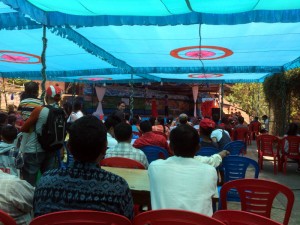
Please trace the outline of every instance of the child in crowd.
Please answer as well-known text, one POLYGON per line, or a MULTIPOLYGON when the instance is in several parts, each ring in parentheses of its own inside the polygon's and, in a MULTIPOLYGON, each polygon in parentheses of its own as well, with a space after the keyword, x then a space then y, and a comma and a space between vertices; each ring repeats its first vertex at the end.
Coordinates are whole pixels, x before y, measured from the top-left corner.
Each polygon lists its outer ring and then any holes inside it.
POLYGON ((21 168, 23 163, 22 160, 18 160, 19 158, 19 153, 16 149, 14 142, 17 136, 17 129, 11 125, 7 125, 2 128, 2 132, 1 134, 2 140, 0 143, 0 169, 4 172, 14 175, 19 176, 19 168, 21 168))

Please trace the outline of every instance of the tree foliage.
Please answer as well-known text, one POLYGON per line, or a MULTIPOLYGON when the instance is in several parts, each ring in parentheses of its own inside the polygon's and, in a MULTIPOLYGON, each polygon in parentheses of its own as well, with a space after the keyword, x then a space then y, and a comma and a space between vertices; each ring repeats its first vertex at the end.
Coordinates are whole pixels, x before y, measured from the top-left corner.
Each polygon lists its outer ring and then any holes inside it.
POLYGON ((236 84, 231 87, 231 93, 226 96, 224 98, 235 106, 237 106, 242 109, 248 114, 253 116, 257 116, 261 117, 263 115, 267 115, 268 113, 268 105, 265 99, 263 88, 262 84, 256 83, 252 83, 248 84, 236 84))

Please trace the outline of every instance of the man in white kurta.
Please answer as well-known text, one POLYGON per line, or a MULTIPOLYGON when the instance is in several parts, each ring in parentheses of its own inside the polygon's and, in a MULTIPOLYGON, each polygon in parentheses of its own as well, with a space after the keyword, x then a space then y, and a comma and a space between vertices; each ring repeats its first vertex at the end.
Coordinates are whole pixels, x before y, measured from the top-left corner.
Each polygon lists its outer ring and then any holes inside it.
POLYGON ((201 160, 194 159, 194 154, 199 148, 199 136, 197 131, 192 127, 188 125, 181 125, 171 131, 170 140, 170 146, 175 155, 165 160, 158 160, 154 161, 149 165, 148 172, 150 181, 151 201, 152 209, 163 209, 167 208, 180 209, 192 211, 210 216, 212 215, 212 198, 216 191, 218 179, 216 169, 212 166, 201 162, 201 160))

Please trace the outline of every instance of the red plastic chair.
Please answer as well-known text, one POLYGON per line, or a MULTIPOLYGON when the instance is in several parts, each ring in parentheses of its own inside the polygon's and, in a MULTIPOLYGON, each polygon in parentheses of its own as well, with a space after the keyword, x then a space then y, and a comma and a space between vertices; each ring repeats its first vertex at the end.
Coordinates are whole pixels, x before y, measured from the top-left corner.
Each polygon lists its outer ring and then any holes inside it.
POLYGON ((216 212, 215 212, 212 217, 221 221, 228 225, 277 225, 281 225, 281 224, 275 221, 265 217, 252 213, 243 211, 231 210, 220 210, 216 212))
POLYGON ((213 218, 205 215, 189 211, 173 209, 162 209, 160 210, 154 210, 145 212, 138 215, 133 219, 133 225, 146 225, 144 224, 151 225, 225 225, 224 223, 213 218))
POLYGON ((69 211, 63 211, 46 214, 35 218, 31 221, 30 225, 112 225, 110 224, 119 225, 131 225, 131 221, 127 218, 121 215, 116 214, 108 212, 104 212, 87 210, 71 210, 69 211))
POLYGON ((294 202, 294 194, 292 190, 286 186, 272 181, 257 179, 240 179, 228 182, 223 185, 220 192, 220 197, 221 209, 227 209, 227 193, 232 189, 236 189, 240 197, 242 211, 252 212, 253 213, 270 218, 271 210, 273 202, 275 198, 279 193, 284 195, 286 197, 287 201, 285 214, 283 222, 284 225, 288 225, 289 220, 293 206, 294 202))
POLYGON ((282 139, 282 149, 281 166, 280 165, 281 169, 283 166, 283 171, 285 175, 286 173, 286 168, 288 161, 289 163, 288 159, 291 159, 300 161, 299 144, 300 146, 300 136, 287 136, 282 139), (289 144, 289 147, 287 152, 284 151, 284 147, 286 140, 289 144))
POLYGON ((132 159, 121 157, 109 157, 111 158, 106 158, 100 161, 100 165, 103 166, 113 167, 122 168, 126 168, 141 169, 145 169, 145 166, 140 162, 132 159))
POLYGON ((280 146, 278 137, 272 135, 264 134, 263 135, 259 135, 256 139, 258 152, 258 163, 260 167, 260 169, 263 169, 263 164, 264 156, 273 157, 274 173, 275 174, 277 174, 277 161, 279 166, 280 165, 280 161, 279 150, 280 146))
POLYGON ((1 224, 6 225, 17 225, 14 219, 9 215, 3 211, 0 210, 0 220, 1 224))

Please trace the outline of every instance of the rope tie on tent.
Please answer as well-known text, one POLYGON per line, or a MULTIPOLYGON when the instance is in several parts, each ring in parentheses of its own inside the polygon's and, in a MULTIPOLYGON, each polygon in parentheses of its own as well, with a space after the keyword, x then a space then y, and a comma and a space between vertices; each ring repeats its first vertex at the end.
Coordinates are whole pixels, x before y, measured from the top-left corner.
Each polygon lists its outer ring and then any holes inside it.
POLYGON ((133 95, 134 95, 134 91, 133 80, 133 73, 131 73, 131 79, 129 84, 131 88, 130 97, 130 118, 133 118, 134 100, 133 95))
POLYGON ((43 43, 43 48, 41 56, 42 70, 41 68, 42 81, 41 85, 42 89, 42 93, 41 98, 44 102, 45 90, 45 85, 47 77, 46 76, 46 54, 47 44, 46 31, 46 27, 47 26, 43 25, 43 35, 42 39, 43 43))

